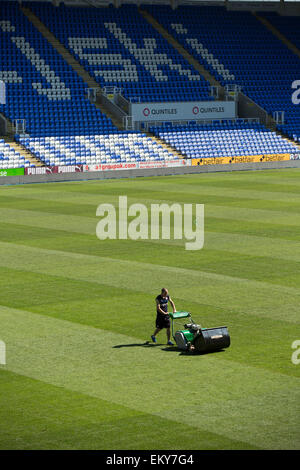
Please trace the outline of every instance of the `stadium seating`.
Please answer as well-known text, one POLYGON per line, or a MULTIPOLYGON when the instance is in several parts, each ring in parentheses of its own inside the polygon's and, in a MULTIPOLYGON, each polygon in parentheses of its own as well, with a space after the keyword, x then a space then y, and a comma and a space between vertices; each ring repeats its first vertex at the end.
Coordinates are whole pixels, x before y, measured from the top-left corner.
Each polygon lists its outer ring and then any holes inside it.
MULTIPOLYGON (((0 57, 0 78, 7 83, 7 105, 0 105, 0 111, 12 120, 25 118, 27 135, 16 136, 17 140, 46 165, 63 165, 132 162, 152 160, 156 161, 174 159, 174 154, 154 140, 137 131, 119 131, 108 118, 86 98, 86 84, 64 60, 24 15, 16 2, 1 2, 2 14, 0 22, 0 39, 4 49, 0 57)), ((126 5, 119 8, 74 8, 33 2, 27 4, 101 85, 121 87, 127 98, 148 101, 211 100, 209 84, 138 12, 135 5, 126 5)), ((174 11, 166 6, 146 6, 149 10, 223 85, 235 83, 243 86, 243 91, 268 111, 286 110, 287 122, 281 129, 297 138, 297 108, 292 105, 285 92, 279 93, 299 69, 300 61, 249 13, 229 12, 219 7, 181 7, 174 11), (283 77, 279 72, 284 64, 286 68, 283 77), (276 49, 277 61, 272 48, 276 49)), ((295 146, 258 123, 239 122, 215 122, 211 124, 170 127, 166 125, 149 129, 157 136, 171 145, 188 158, 200 158, 288 153, 295 152, 295 146)), ((0 165, 29 166, 29 162, 1 141, 0 152, 0 165)))
POLYGON ((300 49, 300 39, 299 20, 299 16, 281 16, 274 12, 266 13, 261 11, 260 16, 265 18, 283 34, 289 40, 297 47, 300 49))
POLYGON ((19 4, 12 2, 1 2, 0 40, 1 44, 0 67, 0 78, 6 82, 7 90, 7 105, 0 105, 0 111, 12 120, 19 119, 26 119, 26 132, 33 136, 63 135, 99 133, 118 132, 110 120, 85 98, 86 85, 82 80, 38 31, 19 9, 19 4))
POLYGON ((35 165, 30 163, 27 159, 19 153, 2 139, 0 139, 0 169, 18 168, 27 167, 34 167, 35 165))
POLYGON ((118 131, 110 120, 85 98, 85 84, 25 17, 16 4, 3 2, 3 18, 0 22, 0 33, 5 47, 0 59, 1 63, 0 78, 7 83, 7 105, 1 105, 1 111, 11 119, 26 119, 26 130, 28 137, 16 136, 16 139, 42 161, 48 165, 62 164, 136 161, 153 159, 157 160, 175 158, 156 142, 140 134, 130 132, 118 131))
POLYGON ((241 121, 235 123, 223 122, 201 125, 196 125, 169 127, 167 126, 150 128, 152 132, 182 153, 188 158, 232 157, 252 155, 272 154, 295 153, 295 146, 279 135, 267 129, 259 123, 248 123, 241 121))
POLYGON ((138 133, 129 133, 125 132, 112 135, 68 136, 61 137, 57 136, 28 138, 28 137, 20 138, 21 143, 47 165, 66 165, 85 164, 90 165, 102 163, 118 163, 146 161, 158 161, 176 159, 172 153, 144 134, 138 133))
POLYGON ((37 4, 33 2, 29 4, 32 10, 97 81, 102 86, 117 86, 122 88, 125 97, 146 102, 162 101, 211 100, 209 84, 139 13, 136 5, 124 5, 117 9, 112 7, 106 8, 71 8, 61 5, 58 9, 50 5, 37 4))
MULTIPOLYGON (((276 111, 285 111, 285 124, 278 127, 290 137, 296 140, 300 137, 300 107, 295 106, 291 100, 291 83, 300 76, 300 59, 290 50, 249 12, 228 11, 222 7, 215 7, 179 6, 175 11, 167 6, 148 5, 142 7, 147 10, 205 67, 219 80, 222 85, 235 84, 242 86, 242 91, 263 108, 271 115, 276 111)), ((290 23, 290 18, 277 20, 281 25, 285 24, 285 30, 291 27, 299 30, 297 21, 290 23)))
MULTIPOLYGON (((300 36, 299 21, 299 17, 285 16, 281 16, 276 13, 264 13, 259 15, 264 17, 282 33, 289 40, 300 50, 300 36)), ((292 115, 288 116, 288 122, 283 126, 278 126, 282 130, 295 138, 295 140, 300 141, 300 105, 294 105, 294 108, 298 111, 292 115)), ((292 81, 299 80, 300 75, 298 70, 298 74, 294 76, 292 81)), ((292 82, 289 82, 289 88, 291 93, 295 90, 291 89, 292 82)), ((298 61, 300 60, 298 57, 298 61)))

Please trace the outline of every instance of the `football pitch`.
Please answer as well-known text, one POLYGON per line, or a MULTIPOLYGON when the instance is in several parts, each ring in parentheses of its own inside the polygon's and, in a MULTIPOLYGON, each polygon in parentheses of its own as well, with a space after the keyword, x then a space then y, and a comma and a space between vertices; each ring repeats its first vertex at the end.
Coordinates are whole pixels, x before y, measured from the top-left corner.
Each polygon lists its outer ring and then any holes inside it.
POLYGON ((300 170, 280 170, 223 173, 67 183, 56 183, 0 187, 0 339, 6 347, 6 364, 0 365, 0 449, 296 449, 300 447, 300 365, 292 361, 292 343, 300 338, 300 170), (96 209, 100 203, 117 204, 120 195, 127 195, 129 203, 196 203, 205 205, 205 238, 203 250, 187 251, 182 240, 99 240, 96 236, 96 209), (168 288, 178 310, 188 310, 203 327, 227 325, 231 338, 231 347, 223 351, 204 355, 189 355, 167 346, 165 331, 159 332, 157 345, 147 344, 155 327, 155 299, 163 286, 168 288))

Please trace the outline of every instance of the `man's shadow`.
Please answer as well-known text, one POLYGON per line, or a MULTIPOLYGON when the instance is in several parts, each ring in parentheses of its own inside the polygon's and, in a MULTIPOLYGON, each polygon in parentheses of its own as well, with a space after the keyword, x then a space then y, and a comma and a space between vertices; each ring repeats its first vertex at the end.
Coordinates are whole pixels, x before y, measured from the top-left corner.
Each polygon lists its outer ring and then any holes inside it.
POLYGON ((149 341, 142 343, 122 344, 113 346, 113 348, 118 348, 135 347, 152 347, 163 346, 163 343, 153 343, 149 341))
MULTIPOLYGON (((113 346, 114 349, 124 348, 137 347, 142 347, 149 348, 165 346, 165 343, 153 343, 149 341, 147 341, 144 343, 122 344, 113 346)), ((184 354, 185 356, 186 352, 181 350, 180 350, 175 346, 167 346, 160 349, 163 351, 180 353, 180 355, 184 354)))
POLYGON ((166 352, 175 352, 179 353, 179 355, 187 356, 191 357, 196 356, 204 356, 210 354, 225 352, 225 350, 224 349, 213 351, 195 351, 197 350, 190 351, 186 350, 186 351, 173 346, 169 346, 161 349, 166 352))
MULTIPOLYGON (((203 356, 209 354, 224 352, 224 349, 213 351, 200 352, 196 351, 184 351, 175 346, 168 346, 161 348, 162 351, 169 352, 175 352, 182 356, 190 356, 188 357, 197 356, 203 356)), ((143 343, 122 344, 113 346, 113 348, 120 349, 118 348, 137 347, 154 347, 165 346, 165 344, 163 343, 153 343, 149 341, 147 341, 143 343)))

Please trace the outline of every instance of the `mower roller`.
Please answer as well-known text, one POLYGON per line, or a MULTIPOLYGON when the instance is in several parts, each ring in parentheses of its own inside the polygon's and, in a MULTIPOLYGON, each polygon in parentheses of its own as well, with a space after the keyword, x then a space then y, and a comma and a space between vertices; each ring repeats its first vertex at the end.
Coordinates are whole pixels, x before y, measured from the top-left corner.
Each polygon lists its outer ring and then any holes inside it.
POLYGON ((194 322, 190 313, 186 311, 177 311, 179 312, 169 313, 171 323, 172 335, 179 350, 198 352, 201 353, 217 351, 226 348, 230 346, 230 338, 228 330, 226 326, 210 328, 204 328, 194 322), (182 319, 189 319, 189 321, 183 325, 183 329, 177 329, 176 325, 180 323, 182 328, 182 319))

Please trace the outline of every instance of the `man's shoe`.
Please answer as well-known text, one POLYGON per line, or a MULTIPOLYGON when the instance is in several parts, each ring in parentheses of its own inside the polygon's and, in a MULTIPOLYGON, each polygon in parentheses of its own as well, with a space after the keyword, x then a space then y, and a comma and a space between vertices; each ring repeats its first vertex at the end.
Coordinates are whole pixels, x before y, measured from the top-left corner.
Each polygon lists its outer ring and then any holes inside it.
POLYGON ((156 337, 153 335, 152 334, 151 338, 154 343, 158 342, 157 341, 156 337))
POLYGON ((167 345, 172 346, 175 344, 171 341, 169 341, 168 340, 167 345))

